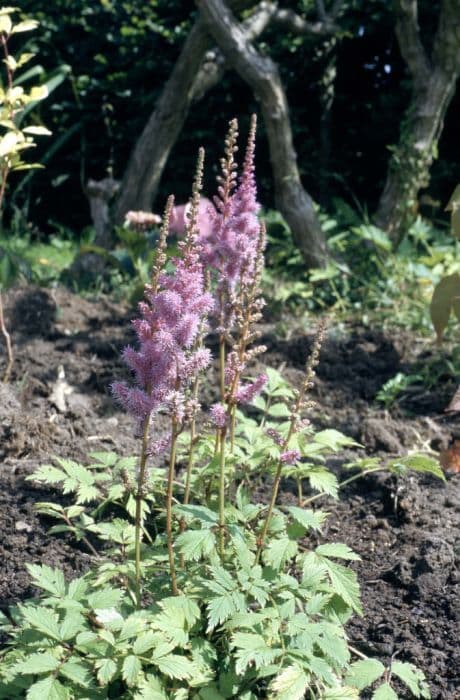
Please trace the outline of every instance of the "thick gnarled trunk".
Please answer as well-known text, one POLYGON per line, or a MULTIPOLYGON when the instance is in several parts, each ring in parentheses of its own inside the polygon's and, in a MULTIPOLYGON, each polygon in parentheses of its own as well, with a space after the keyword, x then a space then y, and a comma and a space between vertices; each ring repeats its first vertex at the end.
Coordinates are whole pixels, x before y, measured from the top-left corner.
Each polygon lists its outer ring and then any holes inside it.
POLYGON ((297 156, 294 148, 287 101, 276 64, 268 57, 261 55, 247 39, 243 29, 226 5, 222 0, 197 0, 198 5, 212 35, 229 63, 249 85, 260 102, 268 139, 274 180, 276 205, 283 215, 291 229, 294 239, 309 267, 324 267, 327 261, 327 252, 325 239, 311 199, 302 185, 297 165, 297 156))
POLYGON ((417 197, 420 189, 429 185, 429 174, 443 126, 445 115, 454 94, 460 67, 460 54, 458 42, 460 37, 460 0, 443 0, 432 56, 428 56, 421 42, 417 14, 417 0, 395 0, 396 32, 401 52, 410 72, 413 82, 412 98, 403 121, 399 143, 394 149, 389 163, 386 181, 375 217, 376 224, 385 230, 396 245, 400 241, 417 210, 417 197))

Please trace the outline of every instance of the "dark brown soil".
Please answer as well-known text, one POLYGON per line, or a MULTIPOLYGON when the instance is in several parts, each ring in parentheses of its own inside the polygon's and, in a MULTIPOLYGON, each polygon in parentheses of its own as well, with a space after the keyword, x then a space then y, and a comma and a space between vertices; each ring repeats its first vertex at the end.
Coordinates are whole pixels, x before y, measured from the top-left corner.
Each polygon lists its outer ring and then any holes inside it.
MULTIPOLYGON (((64 536, 47 536, 48 520, 34 513, 34 502, 49 499, 49 494, 24 479, 37 466, 57 455, 84 460, 90 451, 114 449, 123 455, 136 453, 138 446, 129 418, 116 407, 109 394, 109 383, 126 372, 119 359, 120 348, 130 340, 129 308, 104 299, 88 301, 61 289, 50 291, 30 288, 10 293, 6 300, 7 317, 17 355, 10 385, 0 387, 0 606, 4 607, 33 594, 24 564, 31 561, 63 566, 69 576, 89 566, 89 556, 64 536)), ((321 503, 332 514, 323 538, 346 542, 363 557, 357 568, 362 588, 364 618, 355 618, 347 628, 354 648, 387 661, 392 658, 413 661, 426 672, 435 700, 454 700, 460 698, 458 631, 460 622, 460 475, 448 473, 446 484, 432 478, 412 476, 397 482, 393 476, 375 475, 350 485, 338 502, 321 503)), ((442 412, 457 387, 442 350, 399 330, 394 336, 356 326, 330 332, 322 351, 314 395, 317 405, 311 415, 316 426, 338 428, 366 446, 367 454, 386 456, 400 455, 412 450, 446 450, 453 436, 460 436, 460 419, 442 412), (390 410, 384 410, 374 397, 383 384, 397 373, 416 374, 423 368, 432 368, 432 388, 419 384, 409 389, 390 410)), ((268 349, 263 362, 280 368, 294 384, 299 383, 305 359, 312 342, 312 332, 292 328, 289 339, 278 340, 274 323, 262 326, 263 340, 268 349)), ((5 363, 4 349, 0 346, 0 373, 5 363)), ((287 483, 283 498, 294 498, 287 483)))

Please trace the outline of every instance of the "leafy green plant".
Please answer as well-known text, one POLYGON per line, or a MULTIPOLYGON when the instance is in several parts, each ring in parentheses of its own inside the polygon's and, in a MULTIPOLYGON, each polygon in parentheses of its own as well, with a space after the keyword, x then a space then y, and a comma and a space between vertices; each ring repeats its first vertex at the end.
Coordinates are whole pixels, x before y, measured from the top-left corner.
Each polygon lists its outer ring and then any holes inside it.
POLYGON ((241 179, 235 187, 237 122, 231 121, 219 184, 213 245, 198 244, 197 218, 204 153, 200 153, 186 234, 173 261, 167 261, 166 242, 173 202, 169 198, 150 280, 135 325, 140 349, 125 348, 124 359, 135 372, 136 384, 114 382, 113 393, 136 421, 141 446, 139 459, 120 458, 114 453, 93 453, 87 466, 65 458, 39 468, 32 479, 61 489, 65 505, 48 501, 37 504, 38 511, 57 520, 53 533, 71 533, 93 556, 91 569, 83 576, 66 583, 61 570, 32 565, 27 569, 41 596, 16 606, 0 622, 6 642, 0 652, 0 698, 37 700, 85 700, 116 698, 127 700, 300 700, 308 695, 312 700, 357 699, 361 690, 380 682, 372 698, 393 698, 392 677, 400 678, 415 698, 430 698, 423 673, 404 661, 387 668, 350 647, 343 627, 352 614, 362 614, 357 576, 351 564, 360 558, 342 542, 316 541, 329 514, 309 507, 318 498, 336 498, 344 484, 384 468, 403 476, 409 469, 443 476, 437 463, 429 457, 414 455, 394 460, 387 468, 368 458, 347 466, 358 471, 341 483, 327 466, 326 455, 356 444, 336 430, 315 431, 305 417, 325 327, 320 325, 302 383, 295 390, 273 369, 251 380, 246 378, 250 361, 264 349, 254 345, 262 303, 260 292, 265 231, 258 223, 253 170, 255 123, 253 118, 241 179), (218 402, 200 416, 198 400, 202 376, 211 358, 205 344, 205 322, 207 315, 219 338, 218 402), (299 484, 299 502, 296 506, 279 503, 280 484, 287 477, 299 484), (238 222, 240 238, 232 239, 227 228, 229 211, 238 222), (159 414, 168 428, 166 435, 151 434, 159 414), (268 486, 263 502, 253 493, 262 481, 268 486), (301 485, 306 479, 315 494, 304 499, 301 485), (225 240, 227 256, 214 254, 225 240))
MULTIPOLYGON (((0 125, 1 129, 0 146, 0 218, 3 211, 3 205, 9 173, 41 167, 36 163, 29 163, 23 159, 23 152, 35 146, 34 137, 52 133, 42 125, 22 126, 22 120, 32 107, 47 96, 47 90, 42 86, 35 86, 25 89, 16 78, 16 71, 24 66, 35 56, 28 51, 13 57, 9 50, 9 42, 12 36, 35 29, 39 24, 34 20, 25 20, 14 23, 11 17, 18 9, 4 6, 0 11, 0 40, 3 50, 6 81, 0 88, 0 125)), ((18 266, 14 258, 9 255, 8 250, 3 250, 0 262, 0 327, 6 342, 8 360, 3 380, 7 383, 13 364, 13 352, 10 337, 5 325, 1 292, 14 278, 14 274, 18 266)))

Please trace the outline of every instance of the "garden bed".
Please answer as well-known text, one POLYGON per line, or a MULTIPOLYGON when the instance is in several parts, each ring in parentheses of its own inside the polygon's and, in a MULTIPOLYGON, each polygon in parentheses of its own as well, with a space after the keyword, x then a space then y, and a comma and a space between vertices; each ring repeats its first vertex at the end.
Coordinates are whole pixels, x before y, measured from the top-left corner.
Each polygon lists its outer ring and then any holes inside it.
MULTIPOLYGON (((128 306, 106 300, 88 301, 63 289, 47 290, 29 288, 12 292, 5 298, 8 326, 12 329, 16 358, 10 386, 0 386, 0 606, 5 607, 33 594, 24 565, 26 561, 63 566, 69 576, 87 568, 91 559, 65 536, 46 536, 50 521, 34 513, 33 504, 50 496, 41 488, 24 479, 39 465, 58 455, 84 461, 89 451, 114 450, 124 455, 138 452, 138 440, 133 436, 131 419, 116 406, 109 393, 109 382, 126 372, 119 358, 120 348, 131 340, 127 319, 132 312, 128 306)), ((435 700, 458 699, 460 657, 458 646, 458 628, 460 621, 460 475, 448 472, 445 484, 433 478, 411 476, 397 483, 395 477, 375 475, 354 483, 344 491, 339 502, 323 499, 320 504, 332 514, 322 535, 326 541, 344 541, 363 558, 356 566, 362 588, 364 619, 355 618, 348 626, 351 643, 361 652, 387 660, 392 657, 415 662, 426 672, 435 700)), ((398 331, 394 335, 352 324, 330 329, 323 349, 313 396, 317 404, 311 415, 315 426, 337 428, 366 446, 367 454, 389 457, 413 450, 445 450, 460 431, 460 419, 442 412, 455 390, 454 377, 442 368, 442 352, 426 341, 398 331), (416 384, 387 411, 376 400, 377 391, 399 371, 409 375, 417 371, 421 363, 438 371, 436 385, 416 384)), ((315 330, 298 328, 295 322, 290 323, 287 338, 280 340, 275 321, 261 325, 262 339, 268 350, 262 361, 282 371, 294 385, 298 383, 315 330)), ((285 483, 283 500, 295 499, 294 489, 285 483)))

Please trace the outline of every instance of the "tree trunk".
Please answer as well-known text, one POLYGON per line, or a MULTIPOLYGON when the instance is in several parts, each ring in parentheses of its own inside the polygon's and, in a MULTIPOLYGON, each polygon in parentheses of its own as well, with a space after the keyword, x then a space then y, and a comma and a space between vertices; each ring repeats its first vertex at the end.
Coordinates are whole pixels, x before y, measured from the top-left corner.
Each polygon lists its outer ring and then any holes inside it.
POLYGON ((437 145, 442 131, 445 114, 454 94, 460 67, 460 53, 458 49, 458 41, 460 22, 460 0, 442 0, 440 17, 431 60, 427 55, 421 41, 417 16, 417 0, 395 0, 396 32, 401 52, 411 74, 413 82, 412 98, 403 120, 399 142, 390 158, 385 186, 378 207, 375 218, 376 224, 387 231, 393 242, 398 244, 417 212, 417 197, 420 189, 429 185, 429 171, 436 154, 437 145))
MULTIPOLYGON (((170 153, 183 127, 192 103, 202 98, 222 77, 227 67, 225 59, 218 49, 213 49, 213 41, 202 18, 198 17, 188 36, 178 59, 160 97, 158 102, 132 152, 120 189, 120 194, 113 208, 113 221, 121 225, 127 210, 150 210, 154 200, 159 183, 170 153)), ((262 33, 277 9, 275 3, 261 2, 243 24, 247 36, 251 40, 262 33)))
POLYGON ((274 179, 276 205, 283 215, 291 229, 294 239, 308 266, 313 267, 324 267, 327 262, 327 252, 325 239, 311 199, 302 185, 297 165, 297 156, 294 148, 287 101, 276 64, 268 57, 260 55, 248 40, 242 27, 222 0, 196 0, 198 5, 210 31, 228 62, 250 86, 260 102, 268 138, 274 179))
POLYGON ((156 106, 135 146, 130 158, 113 211, 114 222, 120 224, 129 209, 149 211, 164 168, 171 150, 182 128, 193 97, 192 88, 206 53, 213 45, 203 20, 198 18, 191 30, 180 55, 168 80, 156 106))

